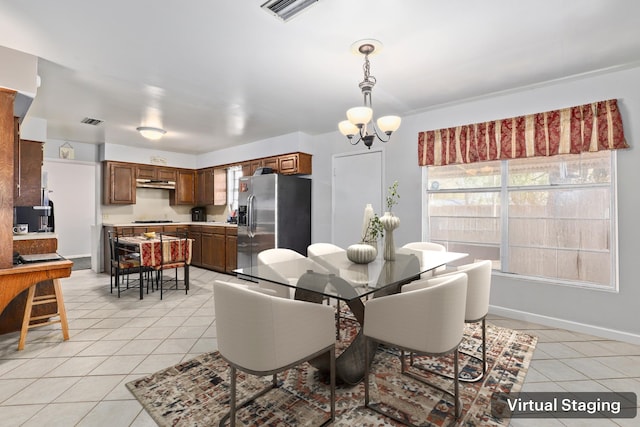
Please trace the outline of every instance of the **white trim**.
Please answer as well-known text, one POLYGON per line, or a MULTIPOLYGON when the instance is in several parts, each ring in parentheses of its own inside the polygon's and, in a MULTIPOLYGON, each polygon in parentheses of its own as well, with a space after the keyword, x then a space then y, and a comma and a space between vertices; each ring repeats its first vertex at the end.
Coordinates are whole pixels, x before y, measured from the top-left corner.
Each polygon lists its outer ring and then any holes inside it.
POLYGON ((502 316, 512 319, 525 321, 568 330, 613 340, 621 341, 633 344, 640 345, 640 335, 630 333, 592 325, 575 322, 528 312, 490 305, 489 310, 491 314, 502 316))

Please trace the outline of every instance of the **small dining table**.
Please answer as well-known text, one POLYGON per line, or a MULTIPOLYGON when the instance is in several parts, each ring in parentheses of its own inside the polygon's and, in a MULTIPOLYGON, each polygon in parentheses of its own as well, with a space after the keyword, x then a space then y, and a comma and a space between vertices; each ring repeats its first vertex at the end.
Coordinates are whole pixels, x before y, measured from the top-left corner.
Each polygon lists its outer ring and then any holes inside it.
MULTIPOLYGON (((431 251, 422 252, 421 261, 414 250, 401 248, 396 250, 395 260, 387 261, 380 255, 373 262, 366 264, 357 264, 350 261, 344 252, 338 252, 264 265, 259 265, 233 270, 239 277, 268 282, 294 289, 296 299, 317 303, 321 303, 328 297, 345 302, 360 326, 364 325, 364 298, 375 298, 399 292, 402 285, 420 278, 422 274, 466 257, 467 253, 431 251), (297 280, 281 275, 277 271, 298 272, 297 280)), ((348 384, 357 384, 363 379, 365 370, 365 342, 361 327, 359 333, 340 355, 336 358, 336 378, 348 384)), ((315 367, 326 373, 329 369, 329 356, 321 356, 309 362, 315 367)))
POLYGON ((156 269, 162 264, 169 264, 175 261, 180 261, 185 260, 184 271, 184 276, 185 284, 188 288, 189 276, 189 267, 191 260, 193 239, 189 239, 179 238, 174 236, 164 235, 161 240, 159 237, 150 238, 143 236, 126 236, 118 237, 117 243, 131 248, 135 248, 140 255, 140 299, 143 299, 143 273, 144 267, 156 269), (184 243, 186 239, 187 244, 184 243))

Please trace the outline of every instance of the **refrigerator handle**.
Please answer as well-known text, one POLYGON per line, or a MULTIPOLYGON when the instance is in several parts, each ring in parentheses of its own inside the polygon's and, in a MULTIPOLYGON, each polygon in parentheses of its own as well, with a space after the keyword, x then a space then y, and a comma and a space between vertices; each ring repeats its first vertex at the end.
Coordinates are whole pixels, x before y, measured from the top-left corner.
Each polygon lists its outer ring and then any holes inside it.
POLYGON ((247 200, 248 204, 247 209, 247 226, 248 236, 251 238, 255 237, 254 228, 255 228, 254 219, 254 210, 253 203, 255 196, 253 194, 249 196, 247 200))

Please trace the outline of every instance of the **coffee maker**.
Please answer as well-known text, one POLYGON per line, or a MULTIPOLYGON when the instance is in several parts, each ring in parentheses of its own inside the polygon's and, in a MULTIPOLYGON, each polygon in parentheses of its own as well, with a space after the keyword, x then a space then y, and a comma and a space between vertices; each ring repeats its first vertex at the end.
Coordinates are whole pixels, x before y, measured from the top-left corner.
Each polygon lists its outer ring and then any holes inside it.
POLYGON ((205 222, 206 220, 206 211, 205 207, 195 207, 191 209, 192 219, 193 222, 205 222))

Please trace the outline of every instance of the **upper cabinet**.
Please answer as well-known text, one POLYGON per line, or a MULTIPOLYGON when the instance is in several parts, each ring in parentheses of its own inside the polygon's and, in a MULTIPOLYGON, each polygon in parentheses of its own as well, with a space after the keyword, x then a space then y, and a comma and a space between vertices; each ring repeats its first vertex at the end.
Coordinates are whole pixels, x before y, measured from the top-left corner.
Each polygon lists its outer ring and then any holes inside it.
POLYGON ((213 168, 213 174, 214 178, 213 181, 214 185, 213 190, 213 204, 219 206, 223 206, 227 204, 227 168, 213 168))
POLYGON ((196 175, 195 170, 183 169, 177 169, 176 190, 170 190, 170 205, 195 205, 196 203, 195 191, 196 183, 195 185, 196 175))
POLYGON ((199 169, 196 174, 196 204, 203 206, 210 205, 214 204, 214 172, 213 168, 199 169))
POLYGON ((43 152, 43 143, 37 141, 21 140, 18 136, 14 142, 14 206, 36 206, 42 204, 42 176, 43 152))
MULTIPOLYGON (((227 166, 210 167, 197 170, 112 161, 104 161, 103 165, 104 181, 103 196, 103 204, 136 204, 136 179, 144 179, 170 181, 175 182, 175 190, 171 189, 169 199, 170 205, 208 206, 206 205, 223 206, 227 205, 227 166)), ((300 174, 309 176, 312 172, 312 155, 305 153, 298 152, 256 159, 242 163, 243 176, 253 175, 258 167, 269 167, 276 173, 291 175, 300 174)), ((40 168, 42 164, 42 144, 38 143, 39 156, 38 173, 27 173, 30 178, 37 176, 37 197, 32 205, 40 204, 40 168)), ((22 141, 30 144, 33 141, 22 141)))
POLYGON ((308 175, 312 174, 312 155, 305 153, 298 152, 252 160, 242 163, 243 176, 248 176, 253 175, 257 168, 262 167, 268 167, 272 169, 274 173, 289 175, 308 175))
POLYGON ((309 175, 312 173, 312 156, 305 153, 292 153, 290 154, 278 156, 278 173, 288 175, 298 174, 309 175))
POLYGON ((176 182, 177 178, 177 173, 176 169, 168 167, 162 167, 150 165, 142 165, 140 164, 136 166, 136 178, 141 179, 162 180, 167 181, 171 181, 176 182))
POLYGON ((103 204, 135 204, 136 198, 136 164, 108 161, 103 163, 103 204))
POLYGON ((209 205, 224 206, 227 201, 227 196, 226 191, 227 187, 226 180, 226 168, 219 167, 221 168, 211 168, 201 169, 196 172, 196 204, 204 206, 209 205))

